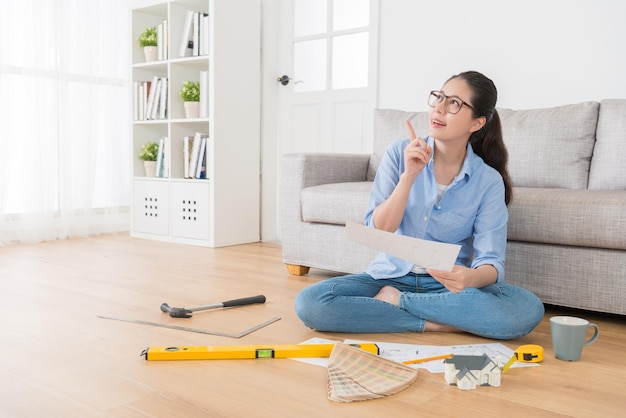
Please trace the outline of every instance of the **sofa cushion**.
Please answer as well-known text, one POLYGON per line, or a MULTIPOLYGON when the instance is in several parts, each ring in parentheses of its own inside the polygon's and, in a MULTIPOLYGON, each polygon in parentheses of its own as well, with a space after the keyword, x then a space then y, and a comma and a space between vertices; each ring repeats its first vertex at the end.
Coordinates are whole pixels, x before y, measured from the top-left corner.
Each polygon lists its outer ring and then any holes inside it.
POLYGON ((514 187, 513 199, 509 207, 508 240, 586 247, 605 248, 626 250, 626 240, 623 235, 626 228, 626 201, 623 191, 613 190, 576 190, 541 188, 522 188, 514 187))
POLYGON ((345 225, 347 220, 362 222, 367 209, 368 201, 372 182, 349 182, 345 183, 337 183, 314 186, 303 189, 301 193, 302 213, 303 220, 306 222, 313 222, 342 225, 345 225))
POLYGON ((389 144, 393 141, 399 138, 408 138, 409 134, 405 124, 405 120, 410 120, 417 136, 426 137, 429 129, 428 122, 428 112, 410 112, 393 109, 375 109, 373 124, 374 128, 373 151, 368 169, 367 177, 369 181, 373 181, 375 174, 389 144))
POLYGON ((543 187, 587 189, 590 163, 594 145, 599 106, 599 102, 586 102, 543 109, 522 110, 498 109, 501 118, 504 138, 509 154, 509 170, 514 187, 543 187))
POLYGON ((626 99, 609 99, 601 101, 598 122, 596 143, 594 148, 590 171, 589 189, 617 189, 626 190, 626 165, 623 160, 626 153, 626 99))

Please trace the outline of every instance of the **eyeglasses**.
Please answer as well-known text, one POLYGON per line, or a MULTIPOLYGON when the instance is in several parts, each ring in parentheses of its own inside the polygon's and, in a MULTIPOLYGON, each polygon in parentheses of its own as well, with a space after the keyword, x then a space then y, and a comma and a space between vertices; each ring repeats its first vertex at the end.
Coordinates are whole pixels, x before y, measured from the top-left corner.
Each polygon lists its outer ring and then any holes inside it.
POLYGON ((446 96, 443 92, 439 91, 431 91, 429 97, 428 102, 429 106, 434 108, 440 103, 445 102, 445 108, 447 112, 451 114, 455 114, 459 113, 463 105, 465 105, 471 109, 476 111, 474 107, 473 107, 456 96, 446 96))

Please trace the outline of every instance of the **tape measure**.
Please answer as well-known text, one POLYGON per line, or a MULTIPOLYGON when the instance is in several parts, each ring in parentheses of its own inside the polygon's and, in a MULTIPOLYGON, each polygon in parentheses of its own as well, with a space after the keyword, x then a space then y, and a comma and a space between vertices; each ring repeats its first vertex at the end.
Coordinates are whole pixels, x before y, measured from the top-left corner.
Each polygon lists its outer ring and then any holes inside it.
POLYGON ((541 362, 544 358, 544 351, 543 347, 538 345, 532 344, 527 344, 529 345, 524 345, 517 348, 514 353, 517 361, 530 362, 541 362))
POLYGON ((541 362, 544 358, 544 351, 543 347, 538 345, 531 344, 519 346, 516 350, 515 348, 514 354, 511 358, 505 365, 502 370, 502 374, 513 364, 518 361, 523 362, 541 362))

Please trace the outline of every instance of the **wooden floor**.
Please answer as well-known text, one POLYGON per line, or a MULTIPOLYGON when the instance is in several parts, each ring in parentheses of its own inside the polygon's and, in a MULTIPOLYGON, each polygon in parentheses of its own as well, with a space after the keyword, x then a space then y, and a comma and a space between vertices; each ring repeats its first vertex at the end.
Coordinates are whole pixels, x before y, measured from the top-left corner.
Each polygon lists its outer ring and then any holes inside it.
POLYGON ((416 381, 406 390, 384 399, 352 403, 336 403, 327 399, 325 368, 287 359, 181 361, 149 362, 139 355, 147 346, 284 344, 299 343, 315 336, 336 340, 357 338, 374 341, 432 345, 488 343, 493 341, 463 334, 375 334, 363 335, 318 333, 303 326, 293 311, 293 298, 303 287, 330 276, 328 272, 313 269, 307 277, 290 276, 281 261, 281 248, 274 244, 253 244, 213 249, 134 239, 122 234, 31 245, 18 245, 0 248, 0 297, 3 315, 0 354, 0 416, 7 417, 337 417, 473 416, 496 417, 621 417, 626 412, 626 324, 624 318, 574 312, 598 323, 602 331, 596 344, 586 347, 580 362, 566 362, 554 359, 547 318, 562 311, 549 308, 543 322, 528 337, 503 343, 511 348, 530 343, 544 346, 546 358, 540 367, 510 369, 503 377, 501 387, 480 387, 473 391, 462 391, 446 384, 442 375, 421 370, 416 381), (266 304, 194 313, 192 319, 172 319, 158 309, 163 301, 174 307, 190 307, 259 294, 267 296, 266 304), (239 339, 180 331, 99 318, 98 315, 110 315, 234 334, 277 316, 282 319, 239 339))

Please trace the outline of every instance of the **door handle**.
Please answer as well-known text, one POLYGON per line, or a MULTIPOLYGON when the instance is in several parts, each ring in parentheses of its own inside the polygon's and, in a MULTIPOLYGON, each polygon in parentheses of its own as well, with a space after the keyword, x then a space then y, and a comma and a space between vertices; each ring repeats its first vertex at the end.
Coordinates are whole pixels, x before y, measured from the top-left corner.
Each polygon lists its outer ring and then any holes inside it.
POLYGON ((277 81, 281 83, 284 86, 288 85, 290 80, 292 80, 289 76, 285 75, 281 75, 283 76, 277 78, 277 81))
MULTIPOLYGON (((294 80, 293 79, 286 75, 282 75, 282 76, 277 78, 277 81, 283 85, 284 86, 288 85, 290 81, 294 80)), ((303 83, 303 81, 299 81, 294 81, 294 84, 303 83)))

